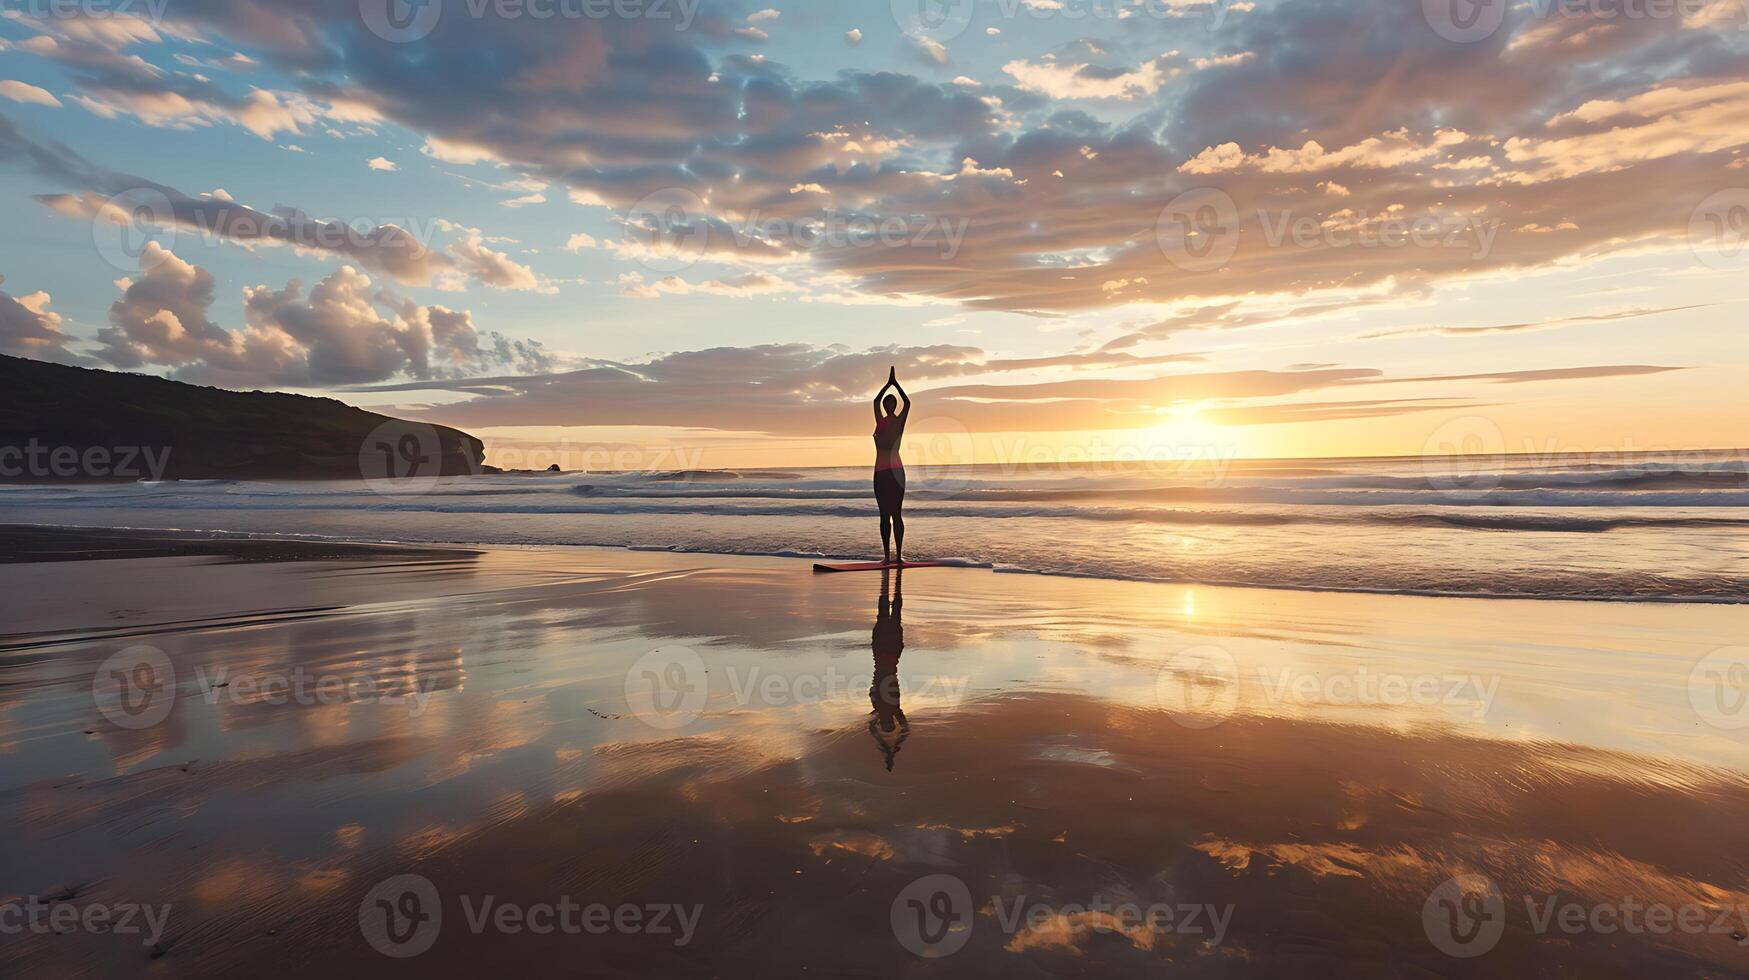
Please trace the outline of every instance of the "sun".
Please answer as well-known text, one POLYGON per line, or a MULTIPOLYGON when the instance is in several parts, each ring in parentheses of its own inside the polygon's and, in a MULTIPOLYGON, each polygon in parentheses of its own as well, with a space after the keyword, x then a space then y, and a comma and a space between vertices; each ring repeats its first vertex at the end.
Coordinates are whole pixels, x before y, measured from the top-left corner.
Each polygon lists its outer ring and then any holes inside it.
POLYGON ((1153 411, 1160 420, 1153 425, 1137 431, 1138 437, 1152 449, 1168 452, 1176 458, 1182 459, 1192 456, 1226 460, 1236 454, 1243 441, 1235 429, 1203 417, 1212 404, 1207 401, 1194 401, 1159 407, 1153 411))

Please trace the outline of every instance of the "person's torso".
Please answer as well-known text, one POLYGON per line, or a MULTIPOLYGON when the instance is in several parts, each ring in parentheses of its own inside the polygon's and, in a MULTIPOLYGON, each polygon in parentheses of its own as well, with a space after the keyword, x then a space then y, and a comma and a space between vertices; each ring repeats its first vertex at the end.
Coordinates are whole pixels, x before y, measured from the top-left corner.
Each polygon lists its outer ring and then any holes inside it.
POLYGON ((904 423, 894 416, 886 416, 877 421, 873 435, 876 451, 876 471, 899 468, 903 465, 899 455, 899 447, 903 432, 904 423))

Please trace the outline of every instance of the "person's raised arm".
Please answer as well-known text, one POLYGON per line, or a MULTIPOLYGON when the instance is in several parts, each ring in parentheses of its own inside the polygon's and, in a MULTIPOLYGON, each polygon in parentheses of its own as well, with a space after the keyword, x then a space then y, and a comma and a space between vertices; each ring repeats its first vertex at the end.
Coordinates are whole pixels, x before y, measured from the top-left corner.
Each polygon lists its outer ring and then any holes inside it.
POLYGON ((873 397, 872 408, 875 420, 878 425, 882 418, 881 407, 882 398, 888 387, 894 383, 892 379, 892 374, 890 369, 889 381, 880 388, 873 397))
POLYGON ((897 414, 901 419, 906 417, 911 406, 910 399, 896 378, 896 368, 890 368, 888 384, 892 386, 900 398, 902 407, 897 414))

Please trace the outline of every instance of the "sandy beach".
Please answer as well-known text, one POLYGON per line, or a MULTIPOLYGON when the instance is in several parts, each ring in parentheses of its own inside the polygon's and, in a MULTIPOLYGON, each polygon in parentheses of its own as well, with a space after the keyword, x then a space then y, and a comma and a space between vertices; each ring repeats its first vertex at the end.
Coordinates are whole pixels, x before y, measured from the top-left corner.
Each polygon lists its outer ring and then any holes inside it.
POLYGON ((1749 978, 1749 0, 1262 0, 293 0, 5 0, 0 26, 0 979, 474 977, 668 980, 1173 978, 1749 978))
MULTIPOLYGON (((1724 975, 1749 971, 1749 780, 1741 766, 1745 736, 1727 676, 1713 692, 1706 657, 1739 641, 1749 623, 1744 606, 1431 598, 1111 582, 953 568, 816 576, 806 561, 571 548, 287 550, 283 543, 83 532, 77 547, 141 556, 0 564, 8 614, 0 651, 0 807, 11 832, 0 845, 0 894, 44 911, 0 946, 5 972, 33 976, 232 974, 243 968, 351 973, 730 976, 1310 974, 1381 975, 1724 975), (71 943, 51 917, 92 905, 140 909, 138 919, 71 943)), ((57 550, 39 529, 32 554, 57 550)))

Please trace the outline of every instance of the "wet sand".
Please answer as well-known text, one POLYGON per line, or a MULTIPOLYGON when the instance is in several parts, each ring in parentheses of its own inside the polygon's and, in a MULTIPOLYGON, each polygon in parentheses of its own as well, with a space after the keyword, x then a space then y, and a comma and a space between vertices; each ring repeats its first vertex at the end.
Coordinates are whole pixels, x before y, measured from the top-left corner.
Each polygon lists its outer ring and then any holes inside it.
POLYGON ((0 821, 0 906, 40 897, 48 907, 163 909, 162 936, 85 927, 0 936, 0 973, 37 976, 216 975, 252 970, 403 975, 801 976, 1178 975, 1550 976, 1735 975, 1749 971, 1749 727, 1730 683, 1712 692, 1703 659, 1749 635, 1749 609, 1737 606, 1444 599, 1154 585, 917 568, 895 583, 875 574, 814 576, 805 562, 582 549, 380 552, 262 561, 175 549, 156 557, 0 565, 0 821), (543 906, 604 907, 586 927, 536 932, 543 906), (441 923, 409 914, 407 874, 430 882, 441 923))

